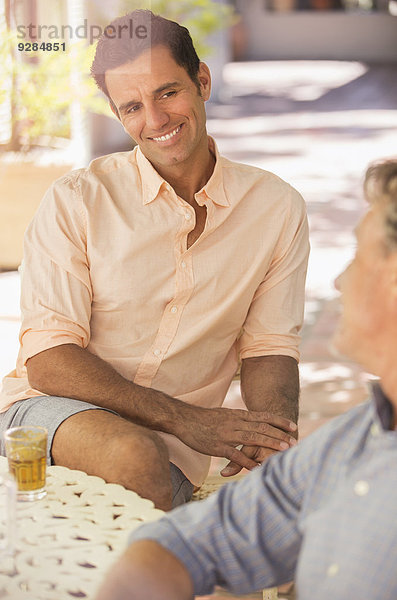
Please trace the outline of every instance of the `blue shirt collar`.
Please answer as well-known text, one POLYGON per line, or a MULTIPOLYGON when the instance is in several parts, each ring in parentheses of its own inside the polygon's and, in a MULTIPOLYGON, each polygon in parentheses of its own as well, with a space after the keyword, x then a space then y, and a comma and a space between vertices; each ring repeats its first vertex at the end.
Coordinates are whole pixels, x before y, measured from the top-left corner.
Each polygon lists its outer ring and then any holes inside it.
POLYGON ((393 405, 383 391, 380 384, 380 381, 375 381, 377 382, 372 383, 372 394, 375 406, 376 413, 384 430, 391 430, 393 422, 393 405))

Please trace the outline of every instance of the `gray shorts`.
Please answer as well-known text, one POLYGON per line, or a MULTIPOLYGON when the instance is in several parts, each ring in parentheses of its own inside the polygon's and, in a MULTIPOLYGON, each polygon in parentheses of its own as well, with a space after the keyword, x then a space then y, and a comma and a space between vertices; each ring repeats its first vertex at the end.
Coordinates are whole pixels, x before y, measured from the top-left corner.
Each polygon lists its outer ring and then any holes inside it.
MULTIPOLYGON (((114 411, 85 402, 68 398, 53 396, 39 396, 16 402, 5 412, 0 414, 0 454, 5 457, 4 433, 7 428, 26 425, 41 426, 46 428, 48 432, 47 465, 52 465, 51 449, 54 436, 57 429, 65 419, 79 412, 90 410, 104 410, 119 415, 114 411)), ((172 506, 175 507, 191 500, 193 492, 193 485, 175 464, 170 463, 171 478, 173 491, 173 497, 172 506)))

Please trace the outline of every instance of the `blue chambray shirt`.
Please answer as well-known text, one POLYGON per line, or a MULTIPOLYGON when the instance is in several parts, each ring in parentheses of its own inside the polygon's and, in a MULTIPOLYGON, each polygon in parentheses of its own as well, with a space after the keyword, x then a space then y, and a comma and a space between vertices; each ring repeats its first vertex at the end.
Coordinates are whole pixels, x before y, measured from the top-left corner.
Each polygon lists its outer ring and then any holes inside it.
POLYGON ((237 595, 272 586, 294 579, 299 600, 397 600, 397 431, 390 430, 393 407, 376 384, 370 401, 333 420, 290 450, 274 456, 239 482, 226 485, 216 494, 203 501, 178 508, 159 521, 142 526, 131 534, 130 541, 146 538, 154 539, 174 553, 187 568, 193 580, 195 595, 211 594, 215 585, 222 585, 237 595))

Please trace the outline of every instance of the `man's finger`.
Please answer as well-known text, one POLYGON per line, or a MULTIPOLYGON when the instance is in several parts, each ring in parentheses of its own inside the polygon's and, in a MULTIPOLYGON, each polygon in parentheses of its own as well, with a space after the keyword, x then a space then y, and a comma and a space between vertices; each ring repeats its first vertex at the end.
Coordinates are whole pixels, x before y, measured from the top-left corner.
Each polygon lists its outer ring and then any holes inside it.
POLYGON ((262 423, 266 423, 280 429, 293 432, 297 431, 297 425, 293 422, 286 418, 280 416, 273 413, 260 411, 246 411, 246 416, 245 420, 250 421, 256 421, 262 423))
MULTIPOLYGON (((267 448, 249 447, 244 447, 240 450, 247 456, 255 457, 256 466, 260 465, 264 462, 271 456, 278 452, 267 448)), ((230 461, 219 473, 224 477, 229 477, 235 475, 241 471, 242 467, 234 462, 230 461)))
POLYGON ((240 466, 250 470, 257 466, 257 462, 256 462, 248 457, 241 451, 236 448, 231 447, 227 447, 226 450, 223 454, 225 458, 229 459, 229 461, 235 463, 240 466))
MULTIPOLYGON (((292 437, 291 433, 278 428, 266 423, 259 423, 255 429, 257 432, 280 441, 285 441, 289 443, 291 439, 295 439, 295 437, 292 437)), ((245 424, 252 429, 250 422, 245 424)))
POLYGON ((220 472, 220 474, 224 477, 228 477, 233 476, 237 474, 241 471, 242 467, 233 462, 229 462, 220 472))
POLYGON ((240 433, 241 442, 245 445, 257 446, 269 448, 275 450, 284 450, 296 445, 297 441, 292 437, 286 434, 282 434, 278 439, 274 437, 260 433, 256 431, 245 430, 240 433))

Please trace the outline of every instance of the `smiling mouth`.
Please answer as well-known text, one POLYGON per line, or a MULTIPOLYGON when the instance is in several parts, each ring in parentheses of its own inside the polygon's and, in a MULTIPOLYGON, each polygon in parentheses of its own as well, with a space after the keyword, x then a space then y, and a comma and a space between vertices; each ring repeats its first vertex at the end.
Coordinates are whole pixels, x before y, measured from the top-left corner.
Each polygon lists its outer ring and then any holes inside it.
POLYGON ((152 137, 151 139, 157 142, 163 142, 173 138, 181 129, 182 125, 179 126, 174 129, 174 130, 167 134, 162 136, 156 137, 152 137))

